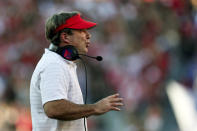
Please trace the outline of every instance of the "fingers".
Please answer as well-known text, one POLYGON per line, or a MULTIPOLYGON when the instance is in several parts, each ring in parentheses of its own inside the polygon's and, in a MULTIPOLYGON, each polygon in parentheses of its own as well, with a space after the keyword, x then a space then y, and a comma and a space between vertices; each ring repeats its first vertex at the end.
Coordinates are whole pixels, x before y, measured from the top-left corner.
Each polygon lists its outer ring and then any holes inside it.
POLYGON ((117 107, 112 107, 111 110, 120 111, 121 109, 117 107))
POLYGON ((115 98, 119 96, 119 94, 117 93, 115 94, 114 94, 108 97, 109 98, 115 98))
POLYGON ((118 102, 122 102, 123 100, 123 98, 120 98, 118 93, 107 97, 107 99, 108 99, 110 103, 118 102))
POLYGON ((123 106, 123 103, 113 103, 110 105, 115 106, 123 106))
POLYGON ((122 102, 123 100, 123 98, 114 98, 109 101, 111 102, 122 102))
POLYGON ((123 101, 123 98, 121 98, 120 99, 119 94, 114 94, 110 96, 109 96, 105 98, 104 98, 96 103, 97 107, 96 105, 96 110, 97 110, 96 114, 102 114, 107 112, 111 110, 118 111, 122 110, 118 107, 120 106, 123 106, 124 105, 122 101, 123 101))
POLYGON ((115 94, 113 95, 112 95, 109 97, 111 105, 111 110, 119 111, 122 109, 118 108, 118 106, 122 106, 125 104, 122 103, 123 99, 124 98, 119 98, 119 94, 115 94))
POLYGON ((109 96, 106 98, 108 101, 110 105, 110 110, 120 111, 122 109, 118 108, 118 106, 122 106, 125 104, 122 103, 123 99, 124 98, 120 98, 118 93, 116 94, 112 94, 114 95, 109 96))
POLYGON ((121 111, 119 110, 121 109, 117 107, 119 106, 123 106, 124 104, 120 101, 121 102, 117 102, 111 103, 111 110, 121 111))
POLYGON ((123 100, 123 98, 120 98, 118 93, 113 95, 112 95, 106 98, 110 99, 108 100, 113 103, 114 102, 122 102, 123 100))

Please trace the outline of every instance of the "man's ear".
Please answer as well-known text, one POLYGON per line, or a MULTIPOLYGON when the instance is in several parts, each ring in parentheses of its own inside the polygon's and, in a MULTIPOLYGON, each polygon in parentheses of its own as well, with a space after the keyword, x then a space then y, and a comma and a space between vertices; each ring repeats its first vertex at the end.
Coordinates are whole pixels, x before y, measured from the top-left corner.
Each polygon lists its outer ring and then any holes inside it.
POLYGON ((69 43, 70 42, 69 39, 68 34, 67 34, 64 32, 63 31, 60 35, 60 41, 65 43, 69 43))

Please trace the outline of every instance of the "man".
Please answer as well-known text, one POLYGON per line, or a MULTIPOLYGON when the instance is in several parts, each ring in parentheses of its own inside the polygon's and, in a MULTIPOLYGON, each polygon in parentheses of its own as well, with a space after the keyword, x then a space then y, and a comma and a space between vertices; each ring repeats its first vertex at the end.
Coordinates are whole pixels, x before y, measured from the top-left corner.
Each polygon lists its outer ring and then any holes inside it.
POLYGON ((88 52, 88 48, 90 45, 90 39, 91 35, 88 33, 87 29, 94 27, 97 23, 90 22, 82 19, 78 12, 70 12, 68 13, 64 13, 56 14, 49 18, 46 23, 45 27, 46 31, 46 37, 51 43, 50 48, 45 50, 45 52, 42 57, 35 69, 35 70, 32 76, 30 88, 30 95, 31 111, 33 127, 33 131, 83 131, 87 128, 85 127, 83 118, 93 115, 99 115, 107 112, 111 110, 119 111, 118 106, 122 106, 122 98, 119 98, 118 94, 111 95, 101 100, 94 104, 83 104, 83 99, 80 87, 78 81, 76 71, 76 66, 75 61, 69 61, 65 59, 57 53, 50 50, 55 48, 62 47, 67 45, 71 45, 75 47, 80 54, 84 54, 88 52))

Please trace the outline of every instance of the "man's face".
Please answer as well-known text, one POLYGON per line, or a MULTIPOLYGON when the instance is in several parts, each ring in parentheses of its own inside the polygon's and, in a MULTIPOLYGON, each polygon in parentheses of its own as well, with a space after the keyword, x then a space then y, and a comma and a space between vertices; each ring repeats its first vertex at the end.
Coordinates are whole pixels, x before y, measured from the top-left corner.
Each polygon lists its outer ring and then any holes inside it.
POLYGON ((88 52, 88 48, 90 45, 90 38, 91 36, 89 32, 85 29, 81 30, 72 30, 72 33, 74 34, 70 35, 69 36, 69 44, 75 46, 77 49, 80 55, 81 54, 86 54, 88 52))

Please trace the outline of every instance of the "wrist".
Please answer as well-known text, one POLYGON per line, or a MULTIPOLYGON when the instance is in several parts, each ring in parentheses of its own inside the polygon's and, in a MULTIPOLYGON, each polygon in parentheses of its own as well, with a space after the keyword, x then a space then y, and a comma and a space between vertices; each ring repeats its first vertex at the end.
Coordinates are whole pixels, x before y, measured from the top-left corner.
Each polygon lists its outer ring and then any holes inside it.
POLYGON ((95 104, 90 104, 90 106, 93 112, 93 115, 97 115, 98 113, 97 109, 97 105, 95 104))

